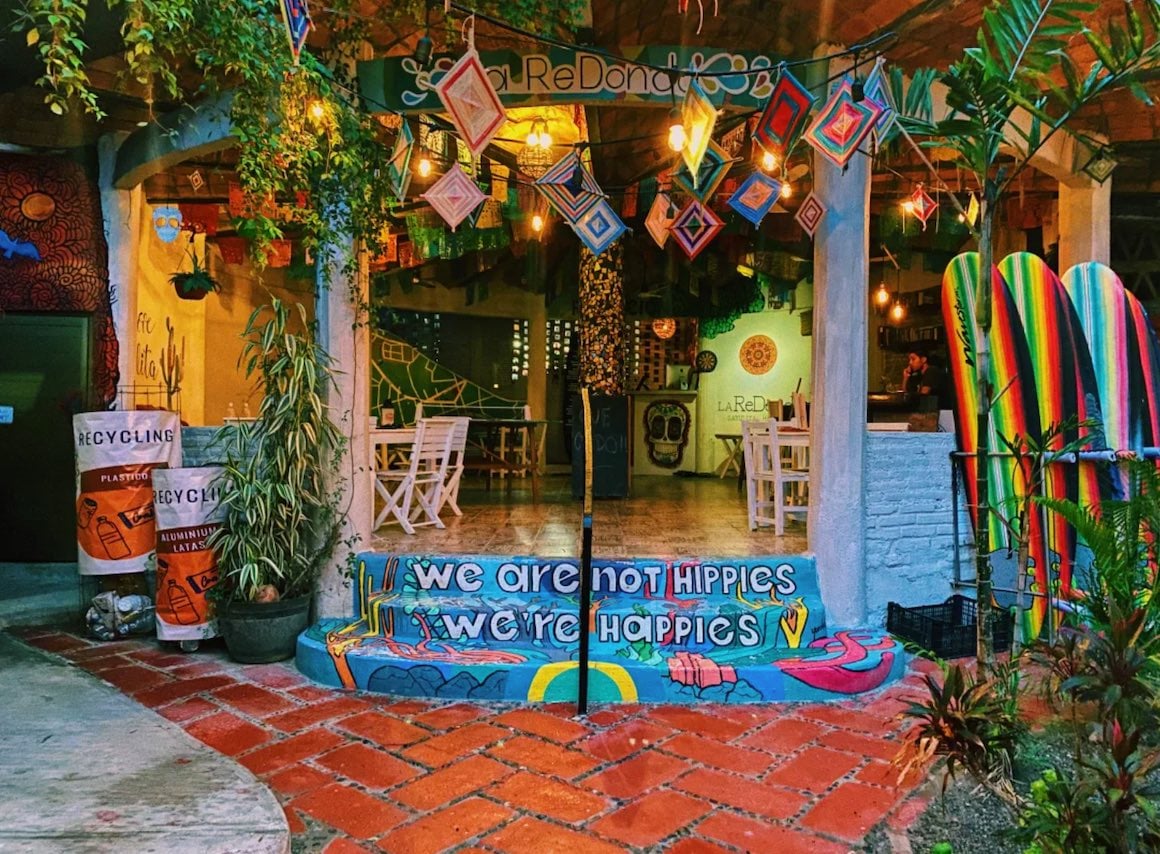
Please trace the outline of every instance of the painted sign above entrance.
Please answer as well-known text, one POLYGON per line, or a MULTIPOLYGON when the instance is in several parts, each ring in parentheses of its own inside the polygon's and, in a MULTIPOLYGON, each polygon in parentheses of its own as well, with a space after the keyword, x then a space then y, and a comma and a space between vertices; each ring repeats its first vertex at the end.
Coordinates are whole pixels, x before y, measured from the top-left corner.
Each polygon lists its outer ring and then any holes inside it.
MULTIPOLYGON (((614 49, 624 59, 580 49, 552 47, 543 52, 485 51, 479 55, 490 79, 505 106, 528 106, 557 103, 598 105, 618 101, 671 106, 675 98, 682 99, 688 84, 687 69, 696 68, 705 73, 725 75, 699 78, 702 88, 720 107, 728 96, 728 107, 751 110, 761 107, 772 91, 780 58, 765 54, 724 49, 671 46, 645 46, 614 49)), ((457 56, 439 56, 429 70, 421 68, 412 57, 389 57, 358 63, 360 91, 370 110, 406 113, 437 112, 443 109, 434 87, 451 68, 457 56)))

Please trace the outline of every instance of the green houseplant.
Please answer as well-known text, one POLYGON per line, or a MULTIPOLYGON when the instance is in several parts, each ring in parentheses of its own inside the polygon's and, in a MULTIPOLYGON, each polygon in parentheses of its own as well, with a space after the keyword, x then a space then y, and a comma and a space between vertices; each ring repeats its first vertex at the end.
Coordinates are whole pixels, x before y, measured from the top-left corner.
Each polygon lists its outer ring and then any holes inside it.
POLYGON ((199 260, 196 252, 190 251, 189 255, 192 261, 192 269, 188 271, 180 271, 170 276, 170 282, 174 287, 179 298, 189 300, 201 300, 209 293, 221 290, 219 284, 210 274, 207 266, 203 265, 199 260))
POLYGON ((330 419, 322 394, 332 379, 329 357, 316 341, 302 304, 295 312, 276 298, 271 304, 254 310, 243 334, 247 342, 240 358, 248 379, 256 379, 263 394, 256 420, 222 428, 226 449, 223 527, 209 539, 219 556, 220 583, 215 587, 220 628, 232 658, 246 662, 282 660, 293 655, 297 636, 308 624, 311 597, 324 564, 338 543, 341 519, 329 473, 335 471, 345 438, 330 419))

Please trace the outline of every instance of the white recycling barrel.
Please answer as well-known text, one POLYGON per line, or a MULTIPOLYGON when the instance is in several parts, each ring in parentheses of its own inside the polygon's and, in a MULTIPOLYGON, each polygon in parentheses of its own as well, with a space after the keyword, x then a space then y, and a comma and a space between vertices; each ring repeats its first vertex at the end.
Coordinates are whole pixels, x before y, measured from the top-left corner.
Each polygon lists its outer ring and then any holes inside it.
POLYGON ((181 461, 180 421, 176 413, 160 411, 105 411, 76 414, 73 419, 78 477, 77 518, 78 568, 81 575, 100 575, 144 572, 149 568, 155 545, 155 519, 153 502, 152 473, 156 468, 179 466, 181 461))
POLYGON ((221 502, 224 469, 220 465, 194 468, 159 469, 154 472, 153 485, 157 524, 156 627, 159 640, 176 641, 199 640, 217 636, 216 624, 212 617, 212 606, 206 594, 218 581, 217 555, 207 544, 207 538, 221 527, 225 512, 221 502))

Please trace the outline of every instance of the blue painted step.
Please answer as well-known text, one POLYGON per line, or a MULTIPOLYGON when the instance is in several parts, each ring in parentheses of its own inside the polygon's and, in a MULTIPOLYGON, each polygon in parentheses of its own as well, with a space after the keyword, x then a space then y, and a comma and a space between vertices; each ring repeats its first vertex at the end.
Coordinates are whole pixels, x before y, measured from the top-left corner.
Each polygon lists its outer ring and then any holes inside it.
MULTIPOLYGON (((590 625, 590 695, 594 701, 695 702, 741 702, 832 699, 876 688, 901 675, 906 663, 901 650, 887 634, 862 631, 828 633, 811 557, 794 556, 735 559, 594 561, 593 613, 590 625)), ((525 557, 390 555, 360 554, 353 621, 324 620, 299 638, 298 666, 309 677, 329 685, 406 695, 533 701, 575 700, 579 629, 578 560, 525 557)))

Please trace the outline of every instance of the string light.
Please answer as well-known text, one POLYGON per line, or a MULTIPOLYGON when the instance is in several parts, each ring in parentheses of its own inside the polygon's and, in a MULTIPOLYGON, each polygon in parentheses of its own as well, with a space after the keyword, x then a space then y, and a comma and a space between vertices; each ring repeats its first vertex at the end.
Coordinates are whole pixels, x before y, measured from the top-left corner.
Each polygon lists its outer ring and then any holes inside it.
POLYGON ((535 232, 538 233, 542 232, 544 225, 543 217, 538 213, 533 215, 532 220, 532 227, 535 232))
POLYGON ((792 186, 787 180, 782 186, 780 192, 781 198, 785 199, 789 199, 792 195, 793 191, 792 186))
POLYGON ((901 322, 905 317, 906 311, 904 306, 900 301, 896 301, 890 310, 890 319, 896 323, 901 322))
POLYGON ((417 167, 418 174, 422 177, 425 178, 430 176, 433 168, 430 159, 424 156, 419 159, 417 167))
POLYGON ((767 172, 772 172, 777 166, 777 160, 774 154, 767 151, 762 154, 761 165, 763 170, 767 172))
POLYGON ((912 200, 908 199, 902 203, 903 210, 906 214, 913 215, 915 212, 915 204, 912 200))
POLYGON ((675 152, 681 152, 685 147, 687 143, 687 135, 683 124, 681 120, 680 111, 675 108, 670 111, 670 124, 668 138, 668 145, 675 152))
POLYGON ((309 106, 309 114, 314 120, 319 121, 323 119, 325 115, 325 109, 323 103, 317 99, 311 99, 309 106))
POLYGON ((875 294, 874 299, 877 306, 880 310, 884 310, 890 298, 885 282, 881 282, 875 294))

